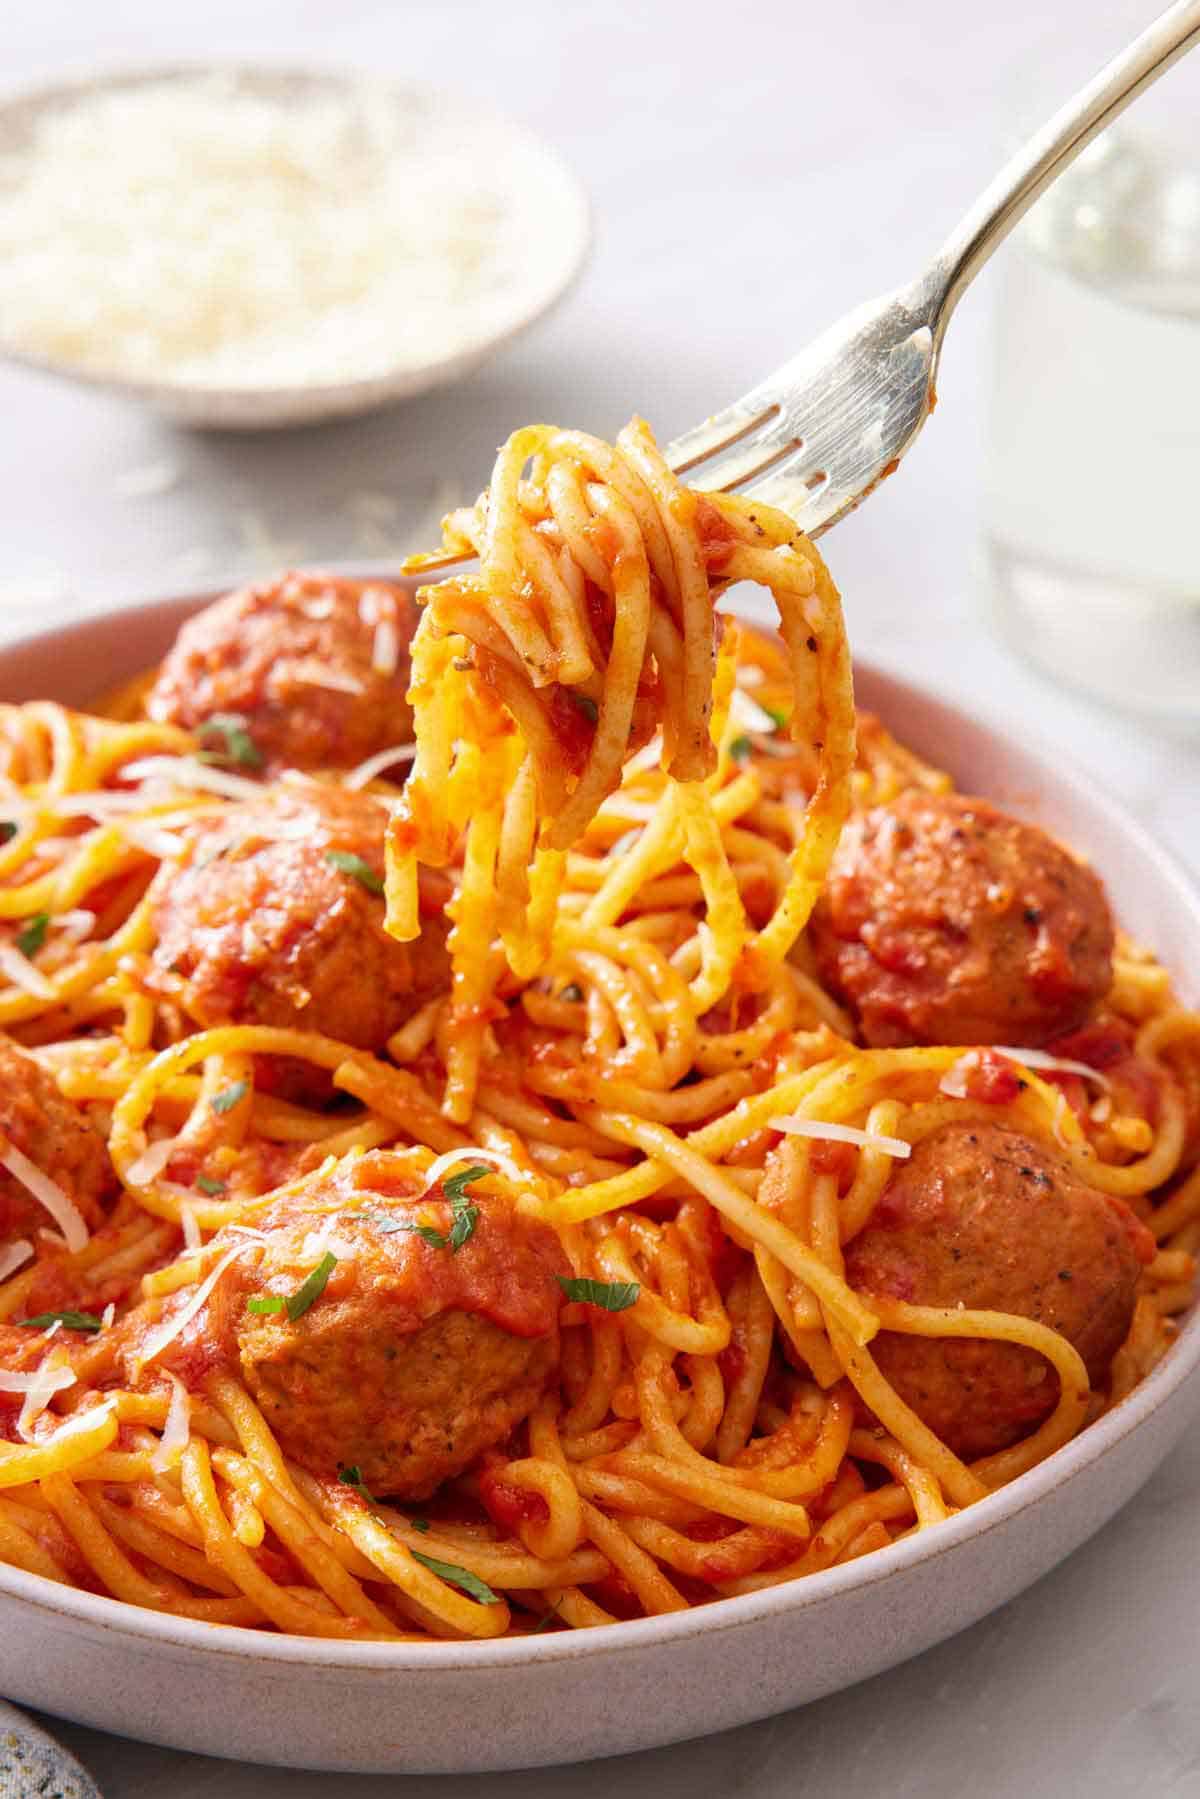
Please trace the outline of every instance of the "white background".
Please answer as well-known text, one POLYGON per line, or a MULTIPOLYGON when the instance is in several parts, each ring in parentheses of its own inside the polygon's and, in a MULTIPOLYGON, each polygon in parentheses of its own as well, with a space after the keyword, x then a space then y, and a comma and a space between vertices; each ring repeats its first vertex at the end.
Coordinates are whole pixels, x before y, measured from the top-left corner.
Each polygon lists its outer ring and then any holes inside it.
MULTIPOLYGON (((497 443, 517 423, 540 418, 610 433, 636 409, 666 438, 733 397, 851 304, 910 276, 987 177, 1012 131, 1061 99, 1156 10, 1127 0, 953 0, 642 1, 501 0, 212 0, 187 8, 172 0, 42 0, 18 8, 7 0, 3 76, 12 85, 106 62, 233 56, 336 63, 441 82, 498 103, 552 137, 581 173, 595 204, 596 247, 580 285, 551 320, 465 384, 365 421, 277 437, 185 436, 112 402, 18 371, 0 370, 5 477, 0 493, 0 631, 68 611, 263 570, 262 528, 297 558, 373 554, 353 497, 366 488, 396 502, 388 533, 404 548, 450 497, 478 492, 497 443), (149 500, 122 497, 121 476, 154 465, 171 471, 171 489, 149 500)), ((1200 1433, 1195 1431, 1141 1499, 1101 1536, 1023 1599, 919 1661, 797 1714, 712 1741, 580 1769, 473 1779, 374 1780, 241 1769, 63 1728, 112 1799, 154 1795, 307 1799, 318 1793, 531 1799, 620 1791, 625 1798, 840 1791, 889 1797, 1200 1794, 1200 1668, 1195 1664, 1200 1433)), ((1090 765, 1179 853, 1200 868, 1200 750, 1074 700, 1024 668, 990 633, 976 550, 980 456, 991 378, 988 323, 1004 271, 988 271, 953 324, 939 384, 941 406, 903 472, 823 544, 843 590, 856 651, 927 682, 1090 765)), ((1168 78, 1175 99, 1200 94, 1200 56, 1168 78)), ((483 1714, 462 1720, 464 1734, 487 1732, 483 1714)))

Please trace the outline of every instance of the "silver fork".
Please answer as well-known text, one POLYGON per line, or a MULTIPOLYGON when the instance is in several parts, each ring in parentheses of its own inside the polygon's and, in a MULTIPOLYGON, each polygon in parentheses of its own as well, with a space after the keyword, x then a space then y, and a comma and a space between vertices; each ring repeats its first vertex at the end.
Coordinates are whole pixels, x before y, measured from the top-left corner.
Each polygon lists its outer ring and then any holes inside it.
POLYGON ((1132 100, 1200 40, 1200 0, 1178 0, 1048 121, 1003 167, 916 281, 853 310, 741 399, 669 444, 665 454, 678 474, 702 469, 697 484, 708 490, 733 491, 753 482, 752 495, 787 512, 812 536, 822 533, 856 507, 901 462, 931 412, 940 353, 949 319, 970 282, 1037 198, 1132 100))
MULTIPOLYGON (((710 491, 745 490, 790 514, 811 537, 822 533, 856 507, 901 462, 931 412, 939 357, 948 321, 968 285, 1029 207, 1104 127, 1200 39, 1200 0, 1178 0, 1056 114, 1004 166, 917 280, 851 312, 739 400, 667 445, 665 455, 677 473, 696 473, 696 484, 710 491)), ((421 558, 422 572, 450 566, 468 557, 450 554, 421 558)))

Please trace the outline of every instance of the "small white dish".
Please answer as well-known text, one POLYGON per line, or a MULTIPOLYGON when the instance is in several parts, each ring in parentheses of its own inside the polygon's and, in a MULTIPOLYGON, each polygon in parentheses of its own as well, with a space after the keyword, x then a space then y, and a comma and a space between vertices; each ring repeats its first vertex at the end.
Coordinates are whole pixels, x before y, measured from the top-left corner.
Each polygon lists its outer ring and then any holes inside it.
POLYGON ((493 260, 497 277, 474 317, 427 355, 405 346, 398 328, 395 353, 373 364, 369 375, 309 382, 236 379, 138 378, 30 347, 0 333, 0 355, 112 392, 193 427, 245 430, 285 427, 363 413, 461 378, 546 313, 564 294, 582 267, 590 237, 589 205, 580 183, 555 150, 526 128, 476 100, 419 84, 319 69, 240 65, 176 64, 107 72, 10 95, 0 101, 0 159, 25 152, 39 126, 84 100, 132 94, 141 89, 215 80, 237 95, 283 104, 341 97, 362 108, 398 107, 411 143, 414 169, 426 154, 443 170, 454 156, 461 158, 463 198, 484 192, 502 220, 502 252, 493 260))
MULTIPOLYGON (((1033 1471, 941 1525, 856 1561, 800 1581, 674 1615, 591 1630, 480 1644, 335 1644, 168 1618, 0 1565, 0 1688, 20 1702, 109 1731, 211 1755, 341 1772, 466 1772, 568 1762, 648 1748, 737 1726, 833 1693, 923 1651, 1009 1601, 1083 1543, 1135 1494, 1173 1447, 1200 1406, 1200 1316, 1193 1312, 1166 1358, 1124 1402, 1033 1471)), ((1049 750, 1039 751, 926 692, 858 664, 858 698, 922 754, 950 769, 961 786, 1039 821, 1091 859, 1106 881, 1117 913, 1176 973, 1186 1001, 1200 1000, 1200 895, 1129 814, 1049 750)), ((120 609, 0 649, 0 693, 10 700, 50 696, 76 705, 161 656, 183 618, 215 596, 209 594, 120 609)))

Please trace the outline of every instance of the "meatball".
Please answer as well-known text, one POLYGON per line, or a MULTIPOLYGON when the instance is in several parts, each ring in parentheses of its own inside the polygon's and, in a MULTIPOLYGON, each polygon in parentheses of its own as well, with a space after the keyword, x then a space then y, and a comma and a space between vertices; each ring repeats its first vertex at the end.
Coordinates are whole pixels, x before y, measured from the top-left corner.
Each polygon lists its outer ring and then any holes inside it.
POLYGON ((205 734, 206 720, 237 716, 269 771, 283 768, 351 767, 377 751, 412 739, 412 715, 405 699, 410 670, 407 650, 418 618, 415 603, 405 590, 382 583, 291 573, 274 582, 236 590, 185 623, 148 696, 145 708, 152 719, 205 734))
MULTIPOLYGON (((846 1276, 855 1289, 923 1305, 998 1310, 1034 1319, 1062 1333, 1081 1354, 1093 1385, 1101 1383, 1130 1325, 1141 1266, 1154 1254, 1153 1239, 1124 1203, 1091 1189, 1059 1155, 1004 1124, 948 1124, 921 1142, 887 1186, 867 1227, 847 1249, 846 1276)), ((972 1339, 932 1339, 884 1331, 870 1345, 883 1374, 932 1430, 962 1457, 982 1456, 1014 1443, 1049 1415, 1058 1398, 1058 1380, 1041 1355, 1017 1345, 972 1339)))
POLYGON ((1097 877, 1038 828, 1013 820, 984 800, 912 788, 885 805, 857 815, 846 825, 811 925, 811 940, 821 978, 855 1012, 862 1037, 871 1046, 1002 1043, 1034 1047, 1077 1027, 1110 986, 1113 927, 1105 893, 1097 877))
POLYGON ((419 1500, 468 1466, 480 1452, 503 1442, 537 1404, 558 1369, 558 1317, 564 1296, 554 1276, 570 1272, 556 1234, 500 1198, 479 1196, 473 1232, 456 1250, 449 1241, 454 1207, 439 1184, 422 1197, 404 1158, 375 1151, 309 1182, 256 1219, 266 1235, 260 1258, 240 1257, 224 1292, 225 1326, 247 1383, 287 1453, 321 1476, 354 1465, 374 1493, 419 1500), (327 1251, 338 1258, 320 1297, 298 1318, 249 1311, 247 1298, 294 1294, 327 1251))
POLYGON ((402 944, 385 932, 382 884, 387 809, 371 796, 296 780, 244 804, 233 806, 192 829, 182 863, 164 864, 151 888, 151 908, 158 939, 147 978, 149 986, 177 1000, 202 1027, 241 1023, 309 1029, 363 1049, 376 1050, 418 1005, 448 983, 443 883, 436 874, 422 884, 426 916, 420 939, 402 944))
MULTIPOLYGON (((62 1094, 51 1074, 9 1039, 0 1034, 0 1136, 68 1195, 91 1229, 101 1222, 105 1199, 114 1182, 106 1144, 79 1108, 62 1094)), ((7 1244, 22 1237, 35 1238, 39 1229, 55 1229, 53 1218, 28 1189, 7 1170, 0 1170, 0 1243, 7 1244)))

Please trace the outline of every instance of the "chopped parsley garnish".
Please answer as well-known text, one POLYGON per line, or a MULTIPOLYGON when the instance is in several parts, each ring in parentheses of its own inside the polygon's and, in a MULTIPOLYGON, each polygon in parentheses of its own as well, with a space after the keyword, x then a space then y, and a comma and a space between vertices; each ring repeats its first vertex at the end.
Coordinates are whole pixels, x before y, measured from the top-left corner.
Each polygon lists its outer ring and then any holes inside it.
POLYGON ((457 1565, 440 1561, 410 1549, 413 1558, 439 1577, 462 1590, 481 1604, 490 1605, 499 1603, 499 1597, 488 1585, 471 1572, 457 1565))
POLYGON ((787 712, 779 708, 764 705, 763 710, 772 720, 776 730, 783 730, 788 727, 789 717, 787 712))
POLYGON ((369 1506, 377 1503, 374 1496, 363 1480, 360 1468, 356 1465, 350 1465, 339 1468, 338 1475, 339 1481, 355 1490, 369 1506))
POLYGON ((50 914, 46 911, 36 913, 30 918, 15 939, 16 947, 27 959, 32 959, 42 947, 50 922, 50 914))
POLYGON ((752 744, 749 735, 741 735, 731 741, 729 751, 732 760, 740 763, 748 760, 752 752, 752 744))
POLYGON ((569 983, 560 993, 558 997, 562 1000, 571 1003, 580 1003, 584 997, 582 988, 576 983, 569 983))
POLYGON ((267 1295, 251 1297, 247 1302, 247 1310, 256 1315, 273 1315, 285 1312, 291 1322, 297 1321, 321 1295, 337 1262, 337 1257, 331 1252, 327 1252, 292 1295, 267 1295))
POLYGON ((206 1195, 215 1196, 225 1193, 227 1189, 227 1182, 203 1175, 196 1176, 195 1185, 206 1195))
POLYGON ((18 1321, 23 1327, 48 1328, 57 1323, 66 1329, 89 1332, 99 1332, 102 1327, 102 1319, 92 1314, 71 1310, 41 1313, 18 1321))
POLYGON ((8 843, 16 835, 18 828, 17 824, 12 821, 5 820, 0 822, 0 845, 8 843))
POLYGON ((589 721, 594 725, 598 720, 598 708, 596 704, 589 696, 577 692, 572 694, 576 705, 589 721))
POLYGON ((555 1278, 570 1301, 591 1304, 610 1312, 620 1312, 632 1306, 638 1298, 641 1286, 636 1282, 603 1282, 588 1278, 564 1277, 560 1275, 555 1278))
POLYGON ((344 873, 359 881, 361 885, 373 894, 382 894, 384 890, 384 880, 362 857, 351 852, 332 850, 326 853, 326 859, 344 873))
POLYGON ((417 1234, 434 1249, 448 1249, 455 1254, 470 1240, 478 1224, 479 1208, 470 1202, 465 1191, 466 1186, 491 1172, 485 1165, 474 1164, 452 1176, 442 1183, 444 1192, 451 1205, 451 1225, 448 1234, 431 1225, 376 1213, 357 1214, 374 1223, 382 1235, 401 1233, 417 1234))
POLYGON ((210 1103, 213 1110, 220 1114, 228 1113, 245 1098, 249 1090, 249 1083, 244 1080, 238 1080, 214 1095, 210 1103))
POLYGON ((473 1235, 479 1216, 479 1208, 464 1200, 454 1205, 452 1226, 449 1235, 449 1247, 452 1253, 457 1253, 473 1235))
POLYGON ((272 1315, 282 1313, 287 1305, 284 1297, 280 1295, 251 1296, 247 1302, 247 1310, 254 1315, 272 1315))
POLYGON ((490 1173, 485 1165, 474 1164, 451 1176, 442 1183, 445 1195, 454 1206, 465 1200, 465 1187, 490 1173))
POLYGON ((428 1520, 422 1517, 413 1517, 409 1521, 412 1528, 420 1533, 425 1534, 429 1532, 430 1528, 430 1524, 428 1520))
POLYGON ((543 1633, 559 1621, 558 1615, 553 1609, 544 1614, 532 1628, 528 1634, 534 1635, 543 1633))
POLYGON ((243 715, 235 713, 217 713, 205 720, 198 730, 202 739, 216 737, 222 740, 225 749, 218 755, 202 752, 206 758, 232 762, 246 768, 257 769, 263 767, 264 757, 249 733, 247 720, 243 715))
POLYGON ((401 1233, 418 1235, 433 1248, 440 1249, 448 1247, 449 1237, 431 1225, 405 1220, 389 1220, 377 1223, 380 1232, 385 1235, 401 1233))

